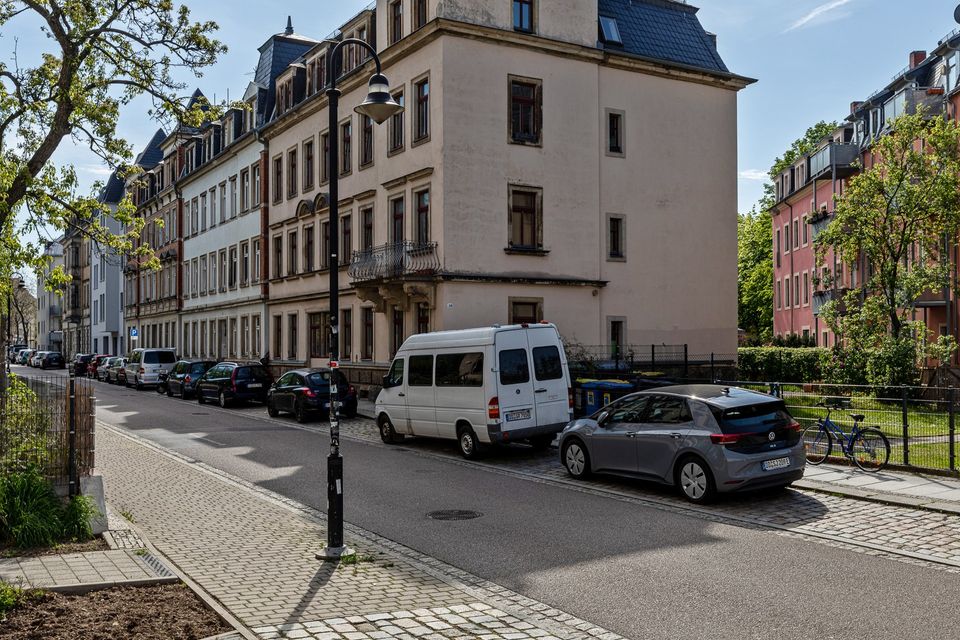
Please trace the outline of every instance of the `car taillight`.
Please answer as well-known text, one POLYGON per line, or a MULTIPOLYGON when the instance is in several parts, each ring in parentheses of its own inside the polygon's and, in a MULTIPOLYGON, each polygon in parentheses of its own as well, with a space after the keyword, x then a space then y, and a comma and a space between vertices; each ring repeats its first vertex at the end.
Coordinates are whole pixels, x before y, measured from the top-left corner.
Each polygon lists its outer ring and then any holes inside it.
POLYGON ((721 433, 717 434, 710 434, 711 443, 720 445, 733 444, 737 443, 741 439, 751 434, 726 434, 721 433))
POLYGON ((188 374, 187 374, 184 379, 185 384, 186 383, 190 383, 192 379, 190 375, 188 374))
POLYGON ((573 408, 574 410, 574 395, 573 388, 569 387, 568 388, 568 408, 572 410, 573 408))
POLYGON ((237 391, 236 380, 237 371, 235 368, 231 374, 231 383, 232 391, 236 392, 237 391))
POLYGON ((139 370, 139 374, 145 374, 145 370, 144 368, 140 368, 139 370))
POLYGON ((302 391, 305 396, 309 398, 313 398, 317 397, 317 395, 313 390, 308 387, 302 387, 299 391, 302 391))
POLYGON ((801 432, 803 429, 802 425, 797 421, 793 419, 787 428, 792 431, 801 432))
POLYGON ((500 420, 500 413, 499 400, 496 396, 491 398, 488 404, 488 418, 491 420, 500 420))
POLYGON ((356 393, 356 390, 354 386, 352 385, 348 385, 348 395, 352 395, 356 393))

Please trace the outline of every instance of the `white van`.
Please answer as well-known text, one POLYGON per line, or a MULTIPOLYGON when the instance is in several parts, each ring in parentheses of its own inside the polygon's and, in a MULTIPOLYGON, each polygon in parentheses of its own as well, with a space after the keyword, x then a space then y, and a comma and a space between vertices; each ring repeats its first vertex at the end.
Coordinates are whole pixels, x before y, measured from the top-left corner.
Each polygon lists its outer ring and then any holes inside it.
POLYGON ((147 385, 158 385, 160 373, 169 373, 178 359, 174 349, 166 348, 136 348, 129 354, 127 365, 127 385, 133 385, 138 391, 147 385))
POLYGON ((462 454, 469 459, 477 456, 481 444, 525 441, 537 447, 546 448, 572 418, 572 395, 569 372, 559 332, 553 323, 502 326, 421 334, 409 337, 397 353, 376 402, 377 422, 383 442, 396 443, 406 435, 457 439, 462 454))

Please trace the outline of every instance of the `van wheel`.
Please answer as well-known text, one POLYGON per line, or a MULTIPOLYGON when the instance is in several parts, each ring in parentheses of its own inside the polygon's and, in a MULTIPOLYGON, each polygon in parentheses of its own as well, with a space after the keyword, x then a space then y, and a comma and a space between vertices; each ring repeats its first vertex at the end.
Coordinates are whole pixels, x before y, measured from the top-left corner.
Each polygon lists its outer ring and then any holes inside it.
POLYGON ((480 453, 480 445, 472 428, 464 425, 459 427, 457 432, 460 451, 462 456, 467 459, 476 459, 480 453))
POLYGON ((397 434, 389 418, 385 416, 381 416, 379 420, 379 430, 382 442, 389 444, 395 444, 401 442, 404 437, 402 434, 397 434))

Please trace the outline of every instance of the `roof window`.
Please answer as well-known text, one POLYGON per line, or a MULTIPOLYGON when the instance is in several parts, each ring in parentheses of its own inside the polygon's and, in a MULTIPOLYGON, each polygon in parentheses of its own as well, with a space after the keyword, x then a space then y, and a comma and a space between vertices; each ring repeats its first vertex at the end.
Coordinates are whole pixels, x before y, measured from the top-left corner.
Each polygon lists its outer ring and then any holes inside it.
POLYGON ((615 18, 606 16, 600 16, 599 19, 601 34, 601 38, 604 43, 608 43, 620 45, 623 44, 617 22, 615 18))

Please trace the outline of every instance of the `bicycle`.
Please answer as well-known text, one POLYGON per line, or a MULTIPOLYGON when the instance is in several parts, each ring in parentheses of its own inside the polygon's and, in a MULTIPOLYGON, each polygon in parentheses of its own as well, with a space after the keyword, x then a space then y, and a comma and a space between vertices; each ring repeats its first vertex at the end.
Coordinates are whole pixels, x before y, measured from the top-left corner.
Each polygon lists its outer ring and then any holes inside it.
POLYGON ((876 427, 860 428, 865 416, 861 414, 849 414, 854 422, 853 430, 848 434, 829 418, 832 410, 842 408, 841 404, 830 404, 822 402, 817 404, 827 409, 826 417, 818 419, 817 423, 806 428, 803 433, 803 437, 808 463, 812 465, 820 465, 831 455, 834 438, 840 443, 844 456, 853 461, 861 470, 872 473, 880 471, 889 461, 890 453, 890 444, 885 435, 876 427))

